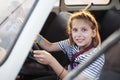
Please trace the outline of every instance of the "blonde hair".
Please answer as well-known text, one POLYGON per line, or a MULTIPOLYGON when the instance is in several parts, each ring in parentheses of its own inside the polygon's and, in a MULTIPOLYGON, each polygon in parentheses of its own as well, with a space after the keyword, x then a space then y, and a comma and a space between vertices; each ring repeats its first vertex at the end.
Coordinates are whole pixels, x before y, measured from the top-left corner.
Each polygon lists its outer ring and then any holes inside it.
POLYGON ((70 42, 71 46, 73 44, 75 44, 72 38, 72 33, 71 35, 72 29, 72 21, 75 19, 83 19, 89 22, 89 23, 91 27, 91 29, 96 31, 96 35, 92 40, 92 44, 95 48, 96 47, 101 44, 101 41, 99 32, 98 28, 98 24, 95 18, 94 17, 89 11, 85 10, 81 10, 78 12, 76 12, 71 15, 68 21, 67 27, 67 31, 69 35, 70 42))

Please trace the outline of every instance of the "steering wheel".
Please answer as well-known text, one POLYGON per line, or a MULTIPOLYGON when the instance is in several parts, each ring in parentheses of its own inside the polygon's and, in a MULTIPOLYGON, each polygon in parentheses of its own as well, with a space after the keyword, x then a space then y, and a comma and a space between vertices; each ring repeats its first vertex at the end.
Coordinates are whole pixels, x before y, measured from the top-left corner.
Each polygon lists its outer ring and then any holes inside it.
POLYGON ((35 43, 35 41, 29 53, 28 58, 29 58, 37 62, 38 61, 34 58, 33 54, 33 50, 40 50, 41 49, 39 45, 37 44, 39 43, 35 43))

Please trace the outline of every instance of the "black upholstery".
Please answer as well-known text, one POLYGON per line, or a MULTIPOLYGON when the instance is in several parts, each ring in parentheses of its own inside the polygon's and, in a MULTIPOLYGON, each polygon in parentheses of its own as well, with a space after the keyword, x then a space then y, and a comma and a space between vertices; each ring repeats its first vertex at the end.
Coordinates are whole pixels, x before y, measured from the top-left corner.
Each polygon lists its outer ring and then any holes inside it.
MULTIPOLYGON (((70 18, 71 13, 67 12, 59 12, 61 13, 57 14, 53 21, 52 20, 51 24, 48 25, 46 29, 45 28, 43 32, 43 29, 40 34, 41 34, 48 40, 52 42, 54 42, 66 39, 67 37, 68 39, 68 36, 66 32, 67 23, 69 16, 70 18)), ((52 54, 64 67, 65 65, 68 61, 66 58, 67 56, 61 51, 57 52, 53 52, 52 54)), ((46 27, 46 23, 45 26, 43 27, 46 27)))
MULTIPOLYGON (((105 64, 102 71, 100 78, 100 80, 120 80, 120 42, 116 43, 118 44, 114 44, 116 45, 114 46, 105 53, 105 64)), ((103 19, 101 26, 101 35, 102 41, 103 41, 109 37, 113 32, 120 28, 120 11, 115 9, 110 9, 112 10, 108 10, 103 19)))
POLYGON ((104 16, 102 21, 101 24, 101 28, 100 32, 102 41, 104 41, 109 35, 110 37, 110 33, 111 34, 115 31, 120 28, 120 11, 113 8, 113 9, 108 10, 104 16))
POLYGON ((53 21, 48 25, 48 23, 46 23, 44 27, 46 27, 47 24, 47 28, 45 30, 44 28, 44 32, 42 29, 41 33, 45 38, 52 42, 54 42, 68 38, 67 34, 66 33, 66 28, 68 19, 70 15, 70 13, 66 12, 59 12, 61 13, 57 14, 53 21))

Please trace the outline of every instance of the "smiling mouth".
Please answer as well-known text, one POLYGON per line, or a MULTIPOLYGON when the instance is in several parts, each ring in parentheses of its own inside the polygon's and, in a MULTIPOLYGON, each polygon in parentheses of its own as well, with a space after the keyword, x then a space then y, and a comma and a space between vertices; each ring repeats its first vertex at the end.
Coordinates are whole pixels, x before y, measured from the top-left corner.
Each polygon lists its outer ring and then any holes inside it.
POLYGON ((83 39, 77 39, 76 41, 80 43, 83 42, 83 39))

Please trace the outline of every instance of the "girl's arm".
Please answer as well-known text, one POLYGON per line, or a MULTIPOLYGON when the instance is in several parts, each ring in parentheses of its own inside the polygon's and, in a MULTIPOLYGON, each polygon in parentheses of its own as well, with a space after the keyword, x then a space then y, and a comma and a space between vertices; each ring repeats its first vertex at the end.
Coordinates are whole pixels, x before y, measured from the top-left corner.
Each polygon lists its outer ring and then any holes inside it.
POLYGON ((35 50, 34 52, 34 56, 39 63, 43 64, 48 65, 55 71, 58 76, 62 79, 68 74, 68 71, 63 68, 65 67, 62 67, 58 61, 49 53, 44 50, 35 50))
POLYGON ((37 37, 36 41, 41 47, 42 48, 50 52, 53 51, 60 51, 61 50, 57 42, 53 43, 52 43, 46 39, 42 36, 38 34, 37 37))

